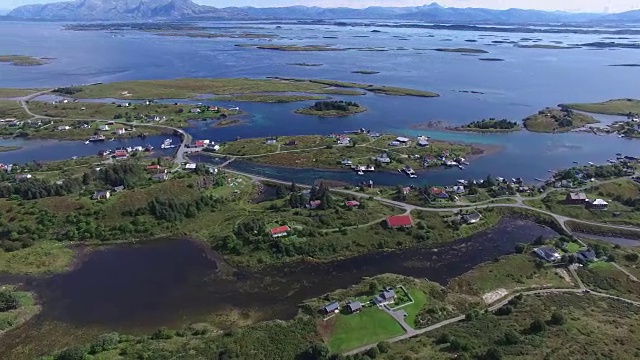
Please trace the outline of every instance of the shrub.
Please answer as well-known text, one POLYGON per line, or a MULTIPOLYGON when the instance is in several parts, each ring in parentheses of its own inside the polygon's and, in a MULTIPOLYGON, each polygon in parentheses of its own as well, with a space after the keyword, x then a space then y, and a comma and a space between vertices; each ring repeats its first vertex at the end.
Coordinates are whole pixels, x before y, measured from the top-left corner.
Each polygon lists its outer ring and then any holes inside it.
POLYGON ((81 346, 75 346, 66 349, 59 353, 55 358, 55 360, 85 360, 87 357, 85 348, 81 346))
POLYGON ((389 343, 385 341, 384 341, 377 344, 377 347, 380 353, 386 353, 390 351, 390 347, 391 347, 389 343))
POLYGON ((547 326, 545 322, 540 319, 536 319, 530 324, 529 328, 529 332, 533 334, 537 334, 543 332, 547 329, 547 326))
POLYGON ((373 347, 369 349, 364 353, 370 358, 373 359, 377 358, 380 352, 379 351, 377 347, 373 347))
POLYGON ((0 290, 0 312, 4 312, 16 309, 20 306, 19 300, 13 291, 5 290, 0 290))
POLYGON ((114 332, 115 333, 110 333, 99 336, 97 340, 91 345, 90 350, 90 354, 96 354, 102 352, 111 350, 115 348, 119 343, 120 337, 118 333, 114 332))
POLYGON ((555 311, 552 315, 550 320, 550 324, 555 325, 562 325, 566 323, 566 319, 564 315, 561 313, 557 311, 555 311))

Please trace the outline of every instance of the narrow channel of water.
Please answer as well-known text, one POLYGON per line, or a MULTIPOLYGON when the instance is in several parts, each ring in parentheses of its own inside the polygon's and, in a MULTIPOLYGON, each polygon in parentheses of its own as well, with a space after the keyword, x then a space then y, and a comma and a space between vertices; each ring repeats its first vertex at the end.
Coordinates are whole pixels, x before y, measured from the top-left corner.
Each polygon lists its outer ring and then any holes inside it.
POLYGON ((0 347, 0 358, 10 358, 18 347, 39 345, 37 353, 45 353, 65 345, 65 340, 73 343, 73 334, 77 336, 112 331, 138 334, 149 333, 163 326, 176 327, 195 322, 209 321, 224 328, 238 319, 247 323, 272 319, 289 319, 296 315, 298 304, 305 300, 358 282, 364 277, 390 273, 429 279, 444 284, 481 263, 513 252, 516 243, 531 242, 538 236, 551 237, 557 235, 553 230, 528 221, 504 218, 493 228, 469 237, 431 249, 419 248, 371 254, 325 263, 298 262, 282 265, 271 265, 256 271, 252 270, 218 271, 221 264, 216 254, 210 251, 202 244, 187 240, 168 240, 107 248, 91 252, 77 268, 69 272, 30 281, 27 287, 36 291, 44 306, 43 312, 35 319, 17 329, 6 334, 0 347), (62 332, 63 327, 66 339, 51 338, 62 332), (235 318, 230 318, 230 313, 238 314, 235 318))

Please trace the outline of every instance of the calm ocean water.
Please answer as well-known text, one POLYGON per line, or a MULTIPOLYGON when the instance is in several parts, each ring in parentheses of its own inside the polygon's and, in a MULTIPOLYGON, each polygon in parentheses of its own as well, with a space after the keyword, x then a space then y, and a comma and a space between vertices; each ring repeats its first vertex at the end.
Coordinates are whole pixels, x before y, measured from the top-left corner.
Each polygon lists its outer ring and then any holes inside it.
MULTIPOLYGON (((522 49, 509 44, 496 44, 491 41, 519 41, 523 38, 540 38, 542 43, 560 42, 567 44, 601 41, 602 36, 563 34, 485 34, 481 32, 441 31, 383 28, 381 33, 371 33, 371 28, 294 25, 286 25, 279 29, 274 25, 243 23, 208 23, 223 28, 213 31, 273 33, 282 37, 274 40, 212 39, 164 37, 138 32, 77 32, 63 30, 61 23, 34 23, 0 22, 0 52, 57 58, 49 65, 26 68, 0 64, 0 87, 41 87, 141 79, 167 79, 179 77, 253 77, 279 76, 332 79, 409 87, 439 92, 440 98, 422 98, 370 95, 355 98, 370 111, 349 118, 325 119, 296 115, 291 112, 305 104, 239 104, 248 114, 245 125, 220 129, 197 126, 188 130, 196 137, 224 141, 240 137, 327 133, 364 128, 410 135, 425 134, 439 139, 497 145, 503 147, 501 152, 475 160, 463 173, 456 169, 444 177, 435 175, 438 180, 484 176, 488 173, 509 177, 547 177, 548 170, 570 166, 574 162, 604 162, 618 152, 640 155, 639 142, 615 137, 576 133, 554 135, 527 133, 489 135, 413 130, 411 125, 439 119, 449 124, 460 124, 487 117, 508 118, 517 121, 545 107, 564 102, 581 102, 640 97, 640 89, 632 79, 640 77, 640 68, 612 67, 607 65, 637 62, 640 50, 548 49, 522 49), (349 48, 383 48, 389 51, 284 52, 235 47, 242 43, 323 44, 349 48), (427 50, 440 47, 471 47, 489 51, 479 57, 503 58, 504 62, 485 62, 473 56, 427 50), (380 71, 375 76, 350 73, 360 69, 380 71), (287 65, 300 62, 324 64, 319 67, 302 67, 287 65), (477 91, 483 94, 464 93, 460 91, 477 91)), ((34 160, 35 154, 18 151, 1 154, 0 161, 12 160, 16 162, 34 160)), ((54 152, 60 158, 83 154, 80 149, 84 144, 76 143, 77 152, 65 145, 66 151, 54 152)), ((47 160, 57 157, 48 152, 47 160)))

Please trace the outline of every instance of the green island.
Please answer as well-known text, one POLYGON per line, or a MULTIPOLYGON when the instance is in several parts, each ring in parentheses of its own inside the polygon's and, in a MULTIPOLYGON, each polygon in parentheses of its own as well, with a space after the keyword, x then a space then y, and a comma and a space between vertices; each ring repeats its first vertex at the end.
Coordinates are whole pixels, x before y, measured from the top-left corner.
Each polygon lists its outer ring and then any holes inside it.
POLYGON ((21 148, 20 146, 0 146, 0 152, 6 152, 13 151, 17 150, 21 148))
POLYGON ((445 153, 449 159, 466 158, 482 155, 485 150, 474 145, 452 143, 441 141, 430 141, 428 146, 420 146, 417 140, 404 145, 390 145, 399 137, 395 135, 382 135, 373 137, 365 133, 345 136, 285 136, 281 137, 242 139, 222 144, 219 153, 224 155, 239 156, 249 161, 271 165, 290 167, 351 170, 351 165, 373 165, 376 171, 395 171, 408 165, 417 169, 425 167, 435 167, 442 166, 443 162, 438 159, 445 153))
POLYGON ((359 74, 370 75, 377 74, 381 73, 379 71, 365 70, 354 70, 356 71, 352 71, 352 73, 359 74))
POLYGON ((364 95, 363 90, 379 94, 389 95, 429 97, 440 96, 435 93, 412 89, 393 87, 369 85, 357 83, 328 80, 318 80, 294 79, 274 77, 266 79, 242 79, 238 78, 202 79, 150 80, 106 83, 74 87, 72 91, 66 91, 61 94, 80 99, 93 99, 112 98, 126 100, 171 99, 188 99, 207 94, 236 96, 241 95, 262 94, 291 92, 307 94, 364 95))
POLYGON ((295 113, 299 114, 316 116, 327 117, 341 117, 355 114, 365 112, 366 108, 352 101, 319 101, 308 107, 296 110, 295 113))
POLYGON ((468 48, 437 48, 432 50, 440 52, 465 53, 466 54, 484 54, 489 53, 488 51, 480 49, 468 48))
POLYGON ((9 63, 15 66, 37 66, 44 65, 48 63, 49 59, 45 58, 39 58, 30 56, 20 55, 0 55, 0 63, 9 63))
POLYGON ((487 132, 504 132, 519 131, 521 128, 519 123, 505 119, 498 120, 495 118, 491 118, 487 119, 483 119, 479 121, 475 121, 452 129, 462 131, 487 132))
POLYGON ((634 99, 614 99, 598 103, 578 103, 562 104, 566 107, 570 109, 592 113, 612 115, 632 117, 640 116, 640 100, 634 99))
POLYGON ((523 120, 524 127, 529 131, 534 132, 552 133, 561 132, 566 132, 583 127, 590 124, 600 123, 599 121, 591 116, 574 111, 566 106, 560 104, 560 108, 547 108, 540 110, 537 114, 529 116, 523 120))

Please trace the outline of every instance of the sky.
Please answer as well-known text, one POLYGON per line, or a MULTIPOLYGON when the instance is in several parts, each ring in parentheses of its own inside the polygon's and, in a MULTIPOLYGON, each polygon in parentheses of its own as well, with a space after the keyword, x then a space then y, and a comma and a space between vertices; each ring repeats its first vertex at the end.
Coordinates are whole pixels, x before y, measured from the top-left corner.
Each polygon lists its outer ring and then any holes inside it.
MULTIPOLYGON (((603 13, 618 12, 640 9, 640 0, 439 0, 440 5, 450 7, 479 7, 500 9, 517 8, 548 10, 559 10, 577 12, 599 12, 603 13)), ((300 5, 330 7, 344 6, 348 7, 359 8, 370 6, 418 6, 431 2, 427 0, 299 0, 195 0, 196 3, 220 7, 231 6, 249 6, 260 7, 281 6, 300 5)), ((57 2, 61 0, 0 0, 0 9, 8 9, 27 4, 57 2)))

